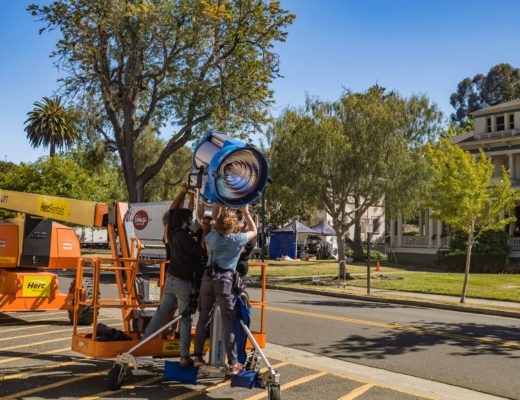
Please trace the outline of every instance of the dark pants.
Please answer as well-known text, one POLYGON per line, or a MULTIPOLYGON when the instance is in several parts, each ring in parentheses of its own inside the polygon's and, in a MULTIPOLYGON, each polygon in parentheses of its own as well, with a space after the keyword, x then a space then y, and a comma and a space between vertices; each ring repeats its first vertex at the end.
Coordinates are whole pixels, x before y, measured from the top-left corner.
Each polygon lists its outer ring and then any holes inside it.
POLYGON ((201 356, 203 352, 204 342, 206 338, 206 328, 210 319, 210 313, 215 302, 219 303, 221 313, 224 331, 224 343, 229 365, 237 363, 237 352, 235 330, 236 311, 235 306, 236 299, 232 291, 233 281, 233 277, 232 272, 216 272, 212 279, 205 273, 202 279, 199 302, 199 317, 196 329, 194 349, 195 356, 201 356))

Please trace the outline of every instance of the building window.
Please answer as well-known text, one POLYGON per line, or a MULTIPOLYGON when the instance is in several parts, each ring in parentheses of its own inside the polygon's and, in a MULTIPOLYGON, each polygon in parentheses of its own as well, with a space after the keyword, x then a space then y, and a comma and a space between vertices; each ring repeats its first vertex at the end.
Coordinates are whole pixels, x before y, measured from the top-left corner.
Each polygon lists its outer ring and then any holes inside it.
POLYGON ((487 118, 487 131, 488 133, 492 131, 492 123, 491 118, 487 118))
POLYGON ((380 218, 378 217, 374 217, 372 221, 373 225, 373 233, 375 234, 379 234, 380 226, 380 218))
POLYGON ((503 116, 499 116, 497 117, 496 118, 496 131, 501 131, 505 130, 505 117, 503 116))
POLYGON ((515 129, 514 116, 514 114, 510 114, 509 117, 509 129, 515 129))

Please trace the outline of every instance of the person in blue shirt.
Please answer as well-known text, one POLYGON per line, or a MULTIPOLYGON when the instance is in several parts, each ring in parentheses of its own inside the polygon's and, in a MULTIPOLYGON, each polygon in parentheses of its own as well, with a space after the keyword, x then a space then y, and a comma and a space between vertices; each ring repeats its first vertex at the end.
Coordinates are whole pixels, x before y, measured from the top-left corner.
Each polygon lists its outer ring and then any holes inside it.
POLYGON ((199 317, 196 329, 194 348, 195 366, 203 366, 205 362, 202 357, 204 342, 206 338, 206 328, 209 322, 211 309, 216 301, 220 306, 224 331, 224 342, 228 364, 228 374, 233 375, 239 374, 243 367, 237 360, 237 350, 235 332, 235 326, 236 312, 235 308, 236 298, 233 292, 233 277, 242 249, 247 242, 255 238, 257 234, 256 226, 246 205, 241 209, 249 230, 245 232, 234 233, 238 222, 237 214, 230 210, 223 210, 218 216, 214 225, 215 230, 206 235, 205 242, 208 252, 208 268, 203 275, 200 292, 199 303, 199 317))

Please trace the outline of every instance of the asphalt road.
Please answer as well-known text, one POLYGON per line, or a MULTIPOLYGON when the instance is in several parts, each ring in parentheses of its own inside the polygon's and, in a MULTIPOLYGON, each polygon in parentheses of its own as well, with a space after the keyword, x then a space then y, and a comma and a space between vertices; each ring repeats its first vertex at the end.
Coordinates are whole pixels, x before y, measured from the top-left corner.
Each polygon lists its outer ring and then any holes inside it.
MULTIPOLYGON (((269 342, 343 360, 458 386, 509 398, 520 399, 520 382, 518 375, 520 368, 520 327, 517 319, 488 316, 416 307, 357 301, 282 291, 268 291, 267 332, 269 342)), ((258 295, 258 290, 250 289, 252 296, 258 295)))
MULTIPOLYGON (((374 374, 382 374, 387 370, 520 400, 520 384, 517 377, 520 353, 518 320, 420 308, 345 300, 321 296, 268 290, 267 330, 268 342, 283 346, 281 355, 297 349, 336 359, 379 368, 374 374)), ((266 391, 230 388, 228 380, 201 381, 197 386, 161 381, 161 368, 144 368, 128 378, 120 392, 106 392, 106 375, 112 361, 88 359, 69 350, 71 330, 65 311, 35 313, 0 313, 0 399, 84 399, 111 398, 154 399, 239 399, 254 400, 266 397, 266 391)), ((307 363, 294 363, 283 356, 270 360, 281 371, 282 399, 343 399, 390 399, 417 400, 427 398, 444 399, 444 396, 421 396, 417 390, 402 390, 398 382, 383 385, 370 378, 361 379, 327 370, 327 366, 313 365, 311 357, 307 363)), ((116 327, 120 323, 117 312, 101 315, 104 323, 116 327)), ((102 295, 114 293, 114 285, 102 284, 102 295)), ((251 298, 258 298, 260 290, 250 289, 251 298)), ((68 287, 69 279, 60 277, 61 287, 68 287)), ((468 399, 476 397, 461 396, 455 398, 468 399)))

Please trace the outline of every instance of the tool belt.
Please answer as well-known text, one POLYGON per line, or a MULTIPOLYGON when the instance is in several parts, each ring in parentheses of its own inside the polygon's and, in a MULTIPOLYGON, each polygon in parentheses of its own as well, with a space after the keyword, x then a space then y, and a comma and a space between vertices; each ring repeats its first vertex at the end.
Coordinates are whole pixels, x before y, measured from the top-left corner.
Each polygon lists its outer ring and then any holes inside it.
POLYGON ((212 262, 206 266, 206 272, 208 276, 212 279, 216 276, 217 273, 233 273, 233 271, 228 269, 223 269, 218 266, 215 262, 212 262))

